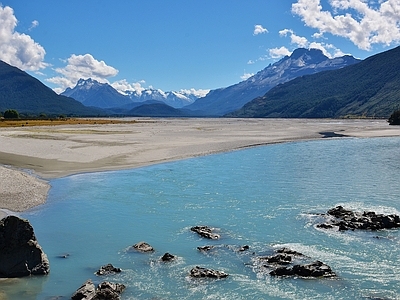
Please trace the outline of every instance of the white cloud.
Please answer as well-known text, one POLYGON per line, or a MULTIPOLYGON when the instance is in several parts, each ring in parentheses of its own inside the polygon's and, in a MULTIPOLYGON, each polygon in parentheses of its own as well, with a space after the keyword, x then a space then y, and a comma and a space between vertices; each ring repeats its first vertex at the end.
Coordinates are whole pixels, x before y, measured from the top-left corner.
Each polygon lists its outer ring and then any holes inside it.
POLYGON ((54 70, 61 75, 47 79, 46 81, 59 85, 59 88, 53 89, 57 92, 63 91, 68 87, 73 87, 80 78, 86 79, 91 78, 103 83, 108 83, 107 77, 117 76, 118 70, 112 67, 107 65, 104 61, 99 61, 94 58, 91 54, 79 55, 72 54, 67 60, 67 66, 63 68, 58 68, 54 70))
POLYGON ((280 36, 285 36, 289 35, 291 39, 291 43, 296 45, 298 47, 305 48, 307 47, 309 42, 308 42, 307 38, 296 35, 293 30, 288 29, 284 29, 284 30, 279 31, 280 36))
POLYGON ((36 20, 34 20, 34 22, 33 20, 29 29, 29 30, 33 30, 32 29, 37 27, 38 25, 39 27, 39 22, 36 20))
POLYGON ((193 88, 189 89, 182 89, 178 92, 189 95, 193 95, 200 98, 205 96, 211 91, 208 89, 196 89, 193 88))
POLYGON ((268 30, 261 25, 255 25, 255 26, 254 30, 253 35, 263 34, 264 33, 268 33, 268 30))
POLYGON ((317 29, 319 35, 327 33, 346 38, 352 42, 359 48, 365 50, 370 50, 373 44, 383 44, 387 46, 400 42, 400 0, 377 1, 357 0, 333 0, 329 1, 332 11, 323 10, 320 0, 299 0, 292 5, 292 12, 301 17, 302 21, 309 27, 317 29))
POLYGON ((145 83, 145 81, 144 80, 137 82, 133 83, 129 83, 126 79, 124 79, 112 83, 111 86, 118 91, 123 94, 127 91, 133 92, 134 91, 135 91, 140 95, 145 88, 141 85, 145 83))
POLYGON ((291 50, 290 52, 286 47, 281 46, 283 47, 277 48, 275 48, 269 49, 269 53, 270 57, 275 59, 283 57, 291 54, 291 50))
POLYGON ((3 7, 0 5, 0 59, 11 65, 27 71, 35 71, 46 68, 49 65, 44 62, 45 50, 42 46, 37 43, 28 35, 16 32, 15 28, 18 22, 14 14, 13 9, 7 6, 3 7))
POLYGON ((254 73, 245 73, 241 76, 239 77, 243 80, 246 80, 254 75, 254 73))

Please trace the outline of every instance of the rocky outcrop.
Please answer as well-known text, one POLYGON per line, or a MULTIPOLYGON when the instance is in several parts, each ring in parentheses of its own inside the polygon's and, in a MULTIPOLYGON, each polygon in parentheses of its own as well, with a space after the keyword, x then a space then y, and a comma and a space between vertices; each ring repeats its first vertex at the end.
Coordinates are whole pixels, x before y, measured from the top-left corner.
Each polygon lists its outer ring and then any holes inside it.
POLYGON ((48 258, 37 241, 32 227, 29 221, 15 216, 8 216, 0 221, 0 277, 20 277, 32 275, 43 275, 48 274, 50 270, 48 258))
POLYGON ((341 231, 361 229, 364 230, 376 230, 397 228, 400 227, 400 216, 392 214, 388 215, 381 214, 377 214, 374 212, 366 212, 360 213, 345 209, 341 206, 338 206, 327 211, 327 215, 332 218, 325 223, 319 224, 316 227, 325 229, 336 228, 341 231))
POLYGON ((220 237, 220 235, 213 232, 213 229, 207 226, 193 226, 195 227, 191 227, 191 231, 198 233, 201 236, 208 239, 219 239, 220 237))
POLYGON ((166 253, 161 257, 161 261, 165 262, 169 262, 175 260, 176 258, 177 257, 173 255, 167 252, 168 253, 166 253))
POLYGON ((101 267, 95 274, 99 276, 106 275, 114 274, 116 273, 120 273, 122 269, 114 267, 112 264, 108 264, 106 265, 101 267))
POLYGON ((336 276, 336 275, 329 266, 325 264, 320 261, 316 261, 309 264, 297 264, 291 267, 279 267, 268 274, 275 276, 291 276, 295 275, 303 277, 332 277, 336 276))
POLYGON ((274 255, 268 256, 257 257, 255 261, 255 267, 259 269, 263 274, 266 270, 271 276, 290 276, 313 277, 334 277, 336 275, 329 266, 319 261, 312 261, 311 258, 306 256, 299 252, 284 247, 276 250, 274 255))
POLYGON ((197 266, 193 268, 192 268, 190 272, 190 276, 196 278, 211 278, 218 279, 225 278, 229 276, 230 275, 224 272, 211 269, 204 268, 197 266))
POLYGON ((153 252, 154 250, 154 248, 149 244, 145 242, 142 241, 132 246, 131 249, 135 250, 139 252, 153 252))
POLYGON ((99 284, 97 288, 95 286, 93 282, 89 279, 72 295, 71 300, 98 300, 102 299, 113 300, 119 300, 122 293, 125 289, 125 285, 117 283, 103 282, 99 284))

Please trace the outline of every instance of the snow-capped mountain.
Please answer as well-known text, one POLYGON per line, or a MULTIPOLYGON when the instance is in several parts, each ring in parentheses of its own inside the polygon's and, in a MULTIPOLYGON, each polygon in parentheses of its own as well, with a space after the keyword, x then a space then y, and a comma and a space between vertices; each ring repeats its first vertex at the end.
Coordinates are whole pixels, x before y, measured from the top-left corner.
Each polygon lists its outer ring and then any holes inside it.
POLYGON ((154 89, 148 88, 143 90, 137 91, 124 91, 124 94, 128 95, 133 102, 142 102, 150 100, 155 100, 163 102, 168 105, 174 108, 181 108, 185 106, 189 105, 195 102, 201 95, 196 94, 182 90, 183 91, 175 91, 165 92, 159 89, 154 89))
POLYGON ((132 102, 130 98, 121 94, 108 84, 106 83, 101 83, 90 78, 86 80, 84 79, 79 79, 75 87, 71 89, 72 88, 67 88, 61 95, 67 96, 72 98, 80 102, 86 106, 90 106, 102 108, 106 108, 119 107, 128 104, 132 102))
POLYGON ((298 48, 290 56, 286 56, 276 63, 272 64, 246 80, 234 85, 228 87, 210 91, 205 97, 197 100, 192 104, 184 108, 195 111, 199 111, 201 115, 216 116, 220 116, 238 109, 255 98, 263 95, 272 88, 279 84, 287 82, 297 77, 305 75, 314 74, 323 71, 338 69, 360 62, 361 61, 351 56, 345 56, 331 59, 324 55, 321 50, 298 48))
POLYGON ((162 102, 174 108, 181 108, 192 103, 203 95, 194 93, 193 91, 188 91, 182 90, 177 92, 173 91, 169 92, 165 92, 159 89, 154 89, 150 88, 131 91, 125 91, 122 93, 119 92, 110 85, 106 83, 101 83, 96 80, 90 79, 79 79, 79 80, 74 88, 67 88, 61 95, 67 96, 79 101, 86 106, 91 106, 103 108, 129 107, 129 104, 154 100, 162 102))

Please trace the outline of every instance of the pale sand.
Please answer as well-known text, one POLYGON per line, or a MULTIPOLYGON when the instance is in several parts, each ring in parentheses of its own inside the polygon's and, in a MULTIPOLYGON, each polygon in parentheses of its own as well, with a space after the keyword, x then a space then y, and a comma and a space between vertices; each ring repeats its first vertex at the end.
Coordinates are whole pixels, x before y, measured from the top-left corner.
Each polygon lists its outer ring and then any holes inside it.
MULTIPOLYGON (((308 119, 219 119, 139 119, 139 123, 125 124, 93 125, 72 125, 37 127, 0 128, 0 164, 12 166, 16 168, 32 170, 37 175, 45 179, 60 177, 76 173, 133 168, 148 165, 261 145, 301 140, 319 139, 325 137, 321 132, 335 133, 353 137, 377 137, 400 136, 400 126, 389 126, 385 120, 342 120, 308 119)), ((21 211, 43 203, 47 197, 48 185, 36 177, 16 170, 0 167, 1 184, 0 189, 0 208, 16 211, 21 211)))

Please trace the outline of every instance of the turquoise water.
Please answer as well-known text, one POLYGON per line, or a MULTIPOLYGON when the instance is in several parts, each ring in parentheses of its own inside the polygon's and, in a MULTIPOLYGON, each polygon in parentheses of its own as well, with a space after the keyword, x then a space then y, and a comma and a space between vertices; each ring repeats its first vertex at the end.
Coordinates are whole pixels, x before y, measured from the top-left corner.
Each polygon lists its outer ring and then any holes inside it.
POLYGON ((336 232, 317 229, 314 225, 319 221, 316 215, 338 205, 359 211, 372 210, 382 213, 400 214, 400 138, 351 139, 346 138, 273 145, 191 159, 125 171, 81 174, 53 180, 48 202, 44 205, 21 215, 32 223, 38 240, 50 260, 51 272, 49 276, 14 280, 0 283, 0 290, 4 290, 10 299, 54 299, 61 296, 68 298, 85 281, 90 278, 96 283, 106 280, 123 283, 128 286, 121 299, 400 299, 400 230, 389 230, 377 232, 336 232), (272 254, 274 249, 286 246, 331 266, 338 276, 331 279, 274 278, 254 267, 254 256, 272 254), (195 280, 188 277, 189 270, 196 265, 224 271, 231 275, 222 280, 195 280), (190 230, 190 226, 207 225, 216 228, 221 237, 218 241, 203 240, 190 230), (123 269, 122 273, 113 276, 97 277, 94 273, 99 267, 108 263, 123 269), (140 241, 146 241, 157 250, 153 254, 133 253, 127 248, 140 241), (160 263, 159 258, 166 252, 177 255, 178 259, 171 263, 160 263), (196 247, 215 244, 215 250, 207 254, 201 253, 196 247), (246 252, 234 251, 242 245, 250 245, 250 250, 246 252), (68 253, 67 259, 59 257, 68 253))

